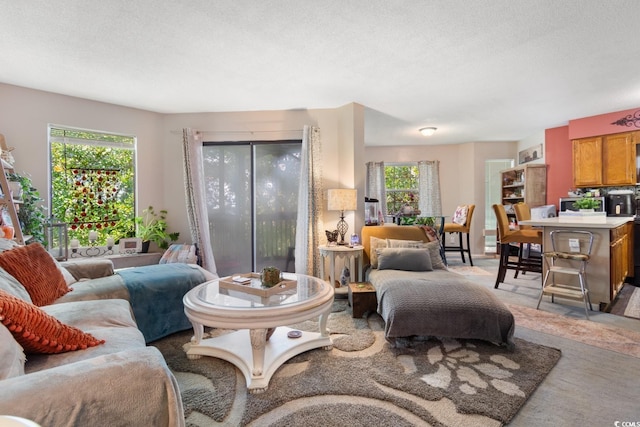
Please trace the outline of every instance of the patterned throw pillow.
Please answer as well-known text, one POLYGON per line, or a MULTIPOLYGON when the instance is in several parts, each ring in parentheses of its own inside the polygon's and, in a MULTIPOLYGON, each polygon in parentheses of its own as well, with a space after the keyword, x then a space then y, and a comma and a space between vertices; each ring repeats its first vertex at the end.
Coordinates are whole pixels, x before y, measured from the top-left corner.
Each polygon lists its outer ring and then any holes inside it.
POLYGON ((48 354, 74 351, 103 344, 105 340, 98 340, 90 334, 84 332, 77 328, 66 325, 34 305, 24 301, 0 290, 0 320, 12 334, 14 338, 24 349, 28 353, 39 353, 48 354))
POLYGON ((452 222, 453 222, 460 225, 465 225, 466 223, 468 210, 468 206, 467 205, 463 205, 457 207, 453 217, 452 222))
POLYGON ((447 269, 443 261, 441 254, 441 250, 440 243, 436 241, 430 242, 422 245, 423 248, 426 248, 429 253, 431 260, 433 270, 434 269, 447 269))
POLYGON ((159 262, 159 264, 174 263, 186 263, 193 264, 197 263, 196 249, 195 245, 183 244, 172 244, 165 252, 159 262))
POLYGON ((378 268, 378 260, 377 253, 376 249, 381 248, 387 248, 387 239, 381 239, 374 237, 370 237, 370 262, 371 268, 378 268))
POLYGON ((0 266, 21 283, 29 294, 33 303, 38 306, 48 305, 71 290, 70 289, 52 257, 40 243, 35 243, 24 246, 19 246, 7 251, 0 253, 0 266))
POLYGON ((387 239, 387 247, 396 248, 418 248, 427 249, 431 259, 432 269, 446 269, 441 254, 439 241, 434 241, 427 243, 421 241, 405 240, 387 239))

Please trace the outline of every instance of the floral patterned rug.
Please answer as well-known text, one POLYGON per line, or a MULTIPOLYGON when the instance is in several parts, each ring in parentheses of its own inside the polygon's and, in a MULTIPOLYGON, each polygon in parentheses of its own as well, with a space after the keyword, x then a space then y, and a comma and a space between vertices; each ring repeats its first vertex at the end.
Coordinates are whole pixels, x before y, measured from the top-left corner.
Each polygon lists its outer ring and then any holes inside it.
MULTIPOLYGON (((561 356, 559 350, 517 339, 514 351, 489 343, 475 340, 429 339, 414 339, 401 342, 398 348, 393 348, 385 341, 382 320, 376 313, 364 319, 353 319, 346 300, 336 300, 329 322, 335 348, 329 351, 316 349, 294 357, 282 366, 272 378, 268 390, 262 394, 247 394, 244 378, 234 366, 227 362, 209 357, 189 361, 182 350, 192 334, 189 330, 152 343, 161 350, 179 383, 185 407, 187 425, 195 426, 295 426, 336 426, 355 425, 400 426, 430 425, 439 426, 501 426, 510 420, 551 370, 561 356)), ((317 330, 316 322, 309 321, 292 326, 302 330, 317 330)), ((218 330, 212 333, 226 333, 218 330)))

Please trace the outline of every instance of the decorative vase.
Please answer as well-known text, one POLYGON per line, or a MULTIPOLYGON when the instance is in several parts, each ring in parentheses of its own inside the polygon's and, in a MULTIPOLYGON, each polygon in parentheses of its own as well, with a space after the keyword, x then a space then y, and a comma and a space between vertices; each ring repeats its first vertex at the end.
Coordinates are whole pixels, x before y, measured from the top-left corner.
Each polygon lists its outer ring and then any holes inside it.
POLYGON ((345 266, 342 271, 340 278, 340 284, 343 288, 344 287, 348 286, 350 279, 350 269, 345 266))
POLYGON ((407 204, 402 207, 402 213, 406 215, 409 215, 413 213, 413 207, 410 205, 407 204))
POLYGON ((266 267, 262 269, 261 276, 261 281, 263 286, 270 288, 276 285, 281 281, 280 274, 281 274, 279 269, 275 267, 266 267))
POLYGON ((143 241, 141 247, 141 253, 148 253, 150 245, 150 241, 143 241))

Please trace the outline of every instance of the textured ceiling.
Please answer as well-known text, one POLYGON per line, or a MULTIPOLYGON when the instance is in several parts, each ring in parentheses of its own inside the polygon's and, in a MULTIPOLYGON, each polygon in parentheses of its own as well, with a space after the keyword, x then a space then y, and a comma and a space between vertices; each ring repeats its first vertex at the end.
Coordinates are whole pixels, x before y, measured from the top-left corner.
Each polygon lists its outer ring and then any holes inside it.
POLYGON ((524 139, 544 129, 564 125, 570 119, 640 107, 640 44, 638 40, 639 0, 350 0, 293 0, 271 1, 237 0, 92 0, 28 1, 0 0, 0 82, 165 113, 337 108, 354 101, 366 106, 365 139, 366 145, 435 144, 524 139), (437 133, 426 140, 417 131, 421 126, 437 126, 437 133))

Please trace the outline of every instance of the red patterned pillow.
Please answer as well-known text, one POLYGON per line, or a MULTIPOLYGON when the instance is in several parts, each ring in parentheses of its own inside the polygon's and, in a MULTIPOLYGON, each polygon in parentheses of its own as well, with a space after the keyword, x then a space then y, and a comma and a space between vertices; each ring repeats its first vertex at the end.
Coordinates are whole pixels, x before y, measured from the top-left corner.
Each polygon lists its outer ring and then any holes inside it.
POLYGON ((35 305, 40 306, 48 305, 71 290, 67 285, 63 276, 52 257, 40 243, 34 243, 24 246, 19 246, 13 249, 0 253, 0 266, 21 283, 26 289, 35 305))
POLYGON ((7 327, 17 341, 27 353, 41 353, 48 354, 79 350, 103 344, 105 340, 98 340, 90 334, 84 332, 77 328, 64 324, 54 317, 46 313, 38 307, 0 290, 0 321, 7 327))

